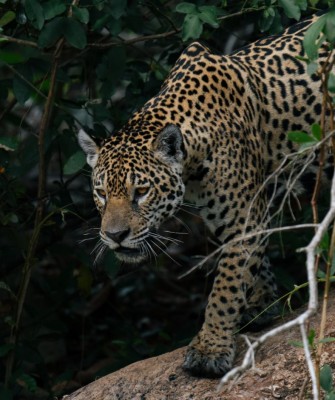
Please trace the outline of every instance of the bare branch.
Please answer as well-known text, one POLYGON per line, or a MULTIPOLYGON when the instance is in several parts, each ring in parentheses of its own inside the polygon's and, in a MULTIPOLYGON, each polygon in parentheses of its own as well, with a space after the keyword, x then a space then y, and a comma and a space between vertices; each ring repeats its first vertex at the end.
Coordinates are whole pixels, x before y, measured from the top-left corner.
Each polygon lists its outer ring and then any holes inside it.
POLYGON ((288 226, 266 229, 261 230, 252 232, 248 234, 245 234, 234 239, 218 247, 217 249, 207 256, 197 264, 190 269, 185 273, 179 276, 179 279, 181 279, 188 275, 197 269, 202 267, 208 260, 220 253, 227 248, 233 244, 259 236, 267 235, 271 235, 271 234, 285 231, 289 231, 299 229, 314 228, 318 228, 320 224, 315 224, 309 223, 311 224, 303 224, 288 226))
POLYGON ((12 37, 6 35, 0 34, 0 41, 5 41, 14 43, 25 46, 38 48, 38 46, 36 42, 20 39, 12 37))
POLYGON ((160 39, 172 36, 180 32, 181 31, 180 27, 179 29, 166 32, 158 34, 149 35, 136 37, 132 39, 124 40, 120 38, 119 42, 114 40, 109 42, 103 43, 89 43, 88 46, 90 47, 102 49, 108 48, 116 46, 126 45, 130 45, 141 42, 153 40, 160 39))

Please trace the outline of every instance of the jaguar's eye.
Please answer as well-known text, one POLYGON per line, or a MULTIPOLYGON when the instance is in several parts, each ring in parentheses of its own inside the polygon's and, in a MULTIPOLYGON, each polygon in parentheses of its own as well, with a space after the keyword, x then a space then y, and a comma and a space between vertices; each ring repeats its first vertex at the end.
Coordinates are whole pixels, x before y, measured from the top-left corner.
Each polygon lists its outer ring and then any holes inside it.
POLYGON ((135 189, 134 195, 134 199, 136 200, 142 197, 148 193, 149 189, 149 187, 139 187, 135 189))
POLYGON ((99 197, 103 199, 105 199, 107 195, 106 191, 102 189, 96 189, 96 192, 99 197))

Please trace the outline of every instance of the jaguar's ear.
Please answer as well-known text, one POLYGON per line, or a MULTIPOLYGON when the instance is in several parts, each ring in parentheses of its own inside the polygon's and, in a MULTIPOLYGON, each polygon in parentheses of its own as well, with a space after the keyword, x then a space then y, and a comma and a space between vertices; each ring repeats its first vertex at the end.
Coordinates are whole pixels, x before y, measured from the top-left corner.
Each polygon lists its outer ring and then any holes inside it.
POLYGON ((97 162, 99 150, 99 146, 96 143, 84 130, 80 129, 80 130, 78 134, 78 140, 79 144, 84 152, 86 153, 87 159, 87 163, 92 167, 90 168, 94 168, 97 162))
POLYGON ((182 152, 183 142, 182 135, 180 129, 175 125, 170 124, 165 127, 158 135, 155 140, 153 144, 154 151, 167 160, 171 162, 176 162, 181 163, 183 156, 183 150, 182 152))

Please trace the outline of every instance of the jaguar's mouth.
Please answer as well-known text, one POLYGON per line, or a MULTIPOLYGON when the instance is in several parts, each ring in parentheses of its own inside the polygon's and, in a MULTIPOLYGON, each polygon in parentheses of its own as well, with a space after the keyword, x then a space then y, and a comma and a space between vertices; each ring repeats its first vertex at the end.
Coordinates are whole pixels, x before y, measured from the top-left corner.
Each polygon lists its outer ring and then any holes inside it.
POLYGON ((142 251, 138 248, 132 248, 121 246, 120 246, 114 250, 117 253, 124 254, 130 256, 135 256, 142 255, 142 251))
POLYGON ((127 263, 134 264, 138 264, 146 260, 147 259, 147 255, 139 248, 133 248, 121 246, 117 247, 119 248, 114 249, 115 254, 119 260, 120 260, 127 263))

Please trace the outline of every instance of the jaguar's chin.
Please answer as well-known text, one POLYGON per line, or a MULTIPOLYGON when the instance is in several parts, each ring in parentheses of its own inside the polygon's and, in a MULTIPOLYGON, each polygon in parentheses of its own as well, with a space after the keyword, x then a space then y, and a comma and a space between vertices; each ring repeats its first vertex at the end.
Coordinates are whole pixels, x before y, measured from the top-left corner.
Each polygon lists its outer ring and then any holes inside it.
POLYGON ((132 264, 138 264, 147 260, 148 257, 146 253, 145 253, 139 248, 133 248, 120 246, 116 249, 114 249, 115 254, 117 258, 121 261, 132 264))

